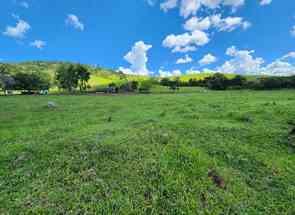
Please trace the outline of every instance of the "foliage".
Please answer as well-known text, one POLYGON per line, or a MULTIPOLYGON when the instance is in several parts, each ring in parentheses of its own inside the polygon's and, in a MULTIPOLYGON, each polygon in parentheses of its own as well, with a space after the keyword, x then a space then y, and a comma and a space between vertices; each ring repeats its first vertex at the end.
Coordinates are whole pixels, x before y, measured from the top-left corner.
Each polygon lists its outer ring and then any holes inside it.
POLYGON ((153 80, 145 80, 141 82, 140 81, 139 92, 142 93, 150 93, 150 91, 154 83, 153 80))
POLYGON ((212 76, 205 79, 206 83, 208 88, 214 90, 224 90, 228 88, 228 82, 229 84, 228 80, 225 75, 224 75, 220 73, 217 73, 212 76))
POLYGON ((19 72, 15 74, 14 73, 13 78, 15 81, 14 89, 17 90, 26 91, 30 92, 33 91, 44 90, 48 90, 50 87, 50 81, 49 77, 45 74, 41 73, 25 73, 19 72))
POLYGON ((56 74, 56 79, 58 83, 60 88, 68 90, 70 92, 74 92, 72 91, 78 87, 79 87, 80 91, 85 91, 87 88, 87 84, 90 78, 90 73, 87 68, 79 64, 78 65, 70 64, 63 64, 57 69, 56 74))

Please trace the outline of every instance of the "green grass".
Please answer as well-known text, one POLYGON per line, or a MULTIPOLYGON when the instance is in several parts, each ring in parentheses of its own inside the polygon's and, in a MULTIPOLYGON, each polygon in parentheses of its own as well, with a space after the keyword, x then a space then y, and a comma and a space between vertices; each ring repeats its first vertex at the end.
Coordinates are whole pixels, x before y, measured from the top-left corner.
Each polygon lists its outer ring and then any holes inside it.
POLYGON ((190 93, 124 96, 24 96, 0 97, 0 214, 170 214, 209 214, 295 214, 295 171, 294 138, 290 138, 290 131, 295 119, 295 91, 234 91, 216 92, 199 90, 198 92, 190 93), (226 189, 219 188, 208 176, 209 169, 214 169, 225 182, 226 189), (47 101, 54 101, 59 106, 55 109, 47 108, 47 101))

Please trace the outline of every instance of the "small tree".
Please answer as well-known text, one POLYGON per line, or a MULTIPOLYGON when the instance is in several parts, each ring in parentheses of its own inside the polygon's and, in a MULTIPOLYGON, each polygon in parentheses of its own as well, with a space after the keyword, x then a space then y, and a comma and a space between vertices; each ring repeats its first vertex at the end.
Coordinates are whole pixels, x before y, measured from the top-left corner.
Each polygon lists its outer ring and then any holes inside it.
POLYGON ((85 91, 87 88, 87 84, 90 78, 90 73, 86 67, 79 64, 78 64, 75 69, 77 73, 78 79, 78 85, 80 89, 80 91, 85 91))
POLYGON ((60 88, 65 89, 71 92, 78 87, 80 88, 80 92, 87 89, 87 84, 90 78, 90 73, 87 68, 79 64, 78 65, 68 64, 64 64, 57 69, 56 74, 56 79, 58 83, 60 88))
POLYGON ((229 82, 226 76, 220 73, 217 73, 212 76, 205 79, 206 81, 207 86, 209 89, 216 90, 226 90, 228 87, 229 82))
POLYGON ((174 80, 170 80, 169 83, 169 89, 174 91, 175 93, 176 89, 178 91, 180 87, 181 81, 180 83, 180 78, 178 77, 174 80))
POLYGON ((165 86, 169 86, 170 82, 170 79, 168 78, 162 78, 160 81, 160 85, 165 86))
POLYGON ((153 85, 153 81, 151 80, 145 80, 140 83, 139 92, 144 93, 149 93, 153 85))

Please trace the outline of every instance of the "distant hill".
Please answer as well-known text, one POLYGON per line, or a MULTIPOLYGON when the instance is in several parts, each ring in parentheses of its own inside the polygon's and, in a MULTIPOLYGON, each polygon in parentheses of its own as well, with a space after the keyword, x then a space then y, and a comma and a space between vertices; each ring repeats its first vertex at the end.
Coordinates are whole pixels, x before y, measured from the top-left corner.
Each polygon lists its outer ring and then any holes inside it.
MULTIPOLYGON (((124 75, 117 72, 113 70, 99 67, 95 67, 90 65, 83 65, 88 68, 91 73, 91 78, 89 82, 90 86, 94 88, 98 86, 105 86, 111 83, 119 83, 127 79, 132 80, 141 81, 149 78, 144 76, 128 75, 124 75)), ((12 73, 19 71, 26 72, 43 72, 49 74, 50 78, 51 76, 54 83, 54 78, 55 72, 60 65, 65 64, 71 62, 51 61, 29 61, 27 62, 16 63, 12 63, 6 64, 9 66, 12 73)), ((180 81, 186 82, 192 79, 200 80, 212 75, 212 73, 202 73, 200 74, 187 74, 180 76, 180 81)), ((232 74, 225 75, 229 78, 232 78, 236 75, 232 74)), ((170 77, 171 79, 176 78, 174 77, 170 77)), ((156 79, 160 79, 158 76, 156 79)), ((254 76, 251 78, 255 78, 254 76)))
MULTIPOLYGON (((20 71, 25 72, 42 72, 47 73, 51 78, 52 76, 52 81, 54 81, 55 72, 60 65, 69 63, 71 62, 64 62, 54 61, 50 62, 42 61, 28 61, 30 62, 12 63, 6 64, 9 66, 9 70, 12 74, 13 73, 20 71)), ((143 79, 141 78, 136 76, 124 75, 124 77, 119 73, 112 70, 88 65, 83 65, 88 68, 91 73, 91 78, 90 83, 91 87, 102 86, 108 85, 108 84, 113 82, 116 83, 122 81, 123 78, 134 79, 143 79)))

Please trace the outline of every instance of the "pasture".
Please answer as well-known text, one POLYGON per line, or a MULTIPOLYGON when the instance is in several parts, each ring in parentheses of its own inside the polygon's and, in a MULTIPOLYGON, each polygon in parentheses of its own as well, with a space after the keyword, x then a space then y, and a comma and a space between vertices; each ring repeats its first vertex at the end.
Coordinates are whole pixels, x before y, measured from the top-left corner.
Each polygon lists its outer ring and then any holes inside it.
POLYGON ((198 91, 192 93, 98 96, 93 95, 73 96, 0 96, 0 214, 163 214, 209 214, 295 214, 295 90, 267 91, 198 91), (48 102, 55 102, 58 107, 52 108, 47 107, 48 102))

